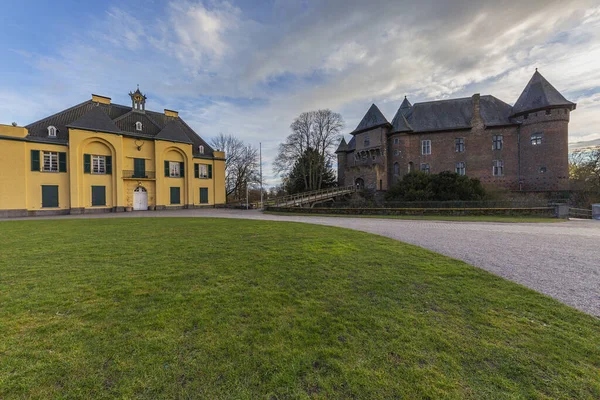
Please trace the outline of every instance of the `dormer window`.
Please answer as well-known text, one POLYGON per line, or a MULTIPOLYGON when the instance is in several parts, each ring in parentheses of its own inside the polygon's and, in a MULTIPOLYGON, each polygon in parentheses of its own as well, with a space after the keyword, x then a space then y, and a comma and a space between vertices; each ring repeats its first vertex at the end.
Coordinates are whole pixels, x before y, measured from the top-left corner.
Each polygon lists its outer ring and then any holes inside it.
POLYGON ((54 126, 50 126, 46 129, 48 129, 48 136, 51 137, 56 137, 57 130, 54 126))
POLYGON ((138 121, 138 122, 135 123, 136 131, 142 131, 142 123, 138 121))
POLYGON ((198 147, 198 151, 200 154, 204 154, 204 147, 203 145, 199 145, 198 147))

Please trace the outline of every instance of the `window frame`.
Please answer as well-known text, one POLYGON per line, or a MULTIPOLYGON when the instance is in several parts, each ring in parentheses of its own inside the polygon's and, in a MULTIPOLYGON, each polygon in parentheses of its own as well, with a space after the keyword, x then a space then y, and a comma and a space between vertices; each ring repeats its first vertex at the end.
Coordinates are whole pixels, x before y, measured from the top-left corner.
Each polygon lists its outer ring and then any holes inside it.
POLYGON ((504 176, 504 164, 503 160, 493 160, 493 176, 504 176))
POLYGON ((169 161, 169 177, 172 178, 180 178, 181 176, 181 166, 180 162, 176 161, 169 161))
POLYGON ((56 137, 57 135, 57 128, 55 126, 51 125, 47 127, 48 133, 48 137, 56 137))
POLYGON ((106 156, 102 155, 91 155, 91 168, 90 173, 96 175, 105 175, 107 174, 106 165, 106 156))
POLYGON ((431 168, 429 163, 421 163, 420 166, 420 171, 426 173, 426 174, 430 174, 431 172, 431 168), (423 167, 427 166, 426 167, 426 168, 423 167))
POLYGON ((141 131, 143 130, 143 126, 142 122, 138 121, 135 123, 135 127, 136 131, 141 131))
POLYGON ((465 144, 464 137, 460 137, 462 138, 455 138, 455 152, 460 153, 464 152, 465 150, 465 144))
POLYGON ((464 162, 456 162, 455 167, 455 173, 456 173, 461 176, 465 176, 466 174, 466 163, 464 162))
POLYGON ((204 147, 203 145, 199 145, 198 148, 199 155, 200 154, 204 154, 204 147))
POLYGON ((422 139, 421 142, 421 155, 431 155, 432 153, 432 147, 431 140, 429 139, 422 139))
POLYGON ((42 165, 41 172, 59 172, 59 152, 47 151, 42 151, 42 165), (46 168, 46 156, 50 157, 49 158, 49 169, 46 168), (53 161, 55 164, 55 170, 53 167, 53 161))
POLYGON ((394 138, 393 140, 393 144, 396 145, 400 144, 399 143, 399 138, 394 138))
POLYGON ((530 135, 530 142, 532 146, 538 146, 542 145, 544 136, 542 132, 536 132, 530 135))
POLYGON ((502 150, 503 148, 503 135, 493 135, 493 139, 492 150, 502 150))

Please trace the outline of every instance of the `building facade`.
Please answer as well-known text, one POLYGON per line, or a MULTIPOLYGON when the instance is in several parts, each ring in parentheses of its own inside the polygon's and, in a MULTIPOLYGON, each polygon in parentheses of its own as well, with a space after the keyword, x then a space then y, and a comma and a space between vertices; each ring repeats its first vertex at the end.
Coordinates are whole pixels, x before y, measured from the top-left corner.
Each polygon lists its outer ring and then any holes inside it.
POLYGON ((138 89, 130 94, 132 106, 114 105, 108 97, 92 95, 92 99, 23 127, 12 125, 0 125, 0 216, 15 216, 177 208, 213 206, 225 203, 225 153, 214 150, 179 117, 178 112, 165 109, 163 113, 146 110, 146 97, 138 89))
POLYGON ((537 70, 513 107, 493 96, 476 94, 471 97, 412 104, 405 98, 390 124, 374 103, 351 135, 351 139, 347 144, 344 138, 336 151, 338 162, 338 180, 340 185, 355 185, 372 190, 386 190, 408 172, 420 170, 429 173, 451 171, 481 180, 484 185, 500 187, 515 191, 557 191, 569 189, 568 170, 568 127, 570 115, 577 105, 565 99, 537 70))

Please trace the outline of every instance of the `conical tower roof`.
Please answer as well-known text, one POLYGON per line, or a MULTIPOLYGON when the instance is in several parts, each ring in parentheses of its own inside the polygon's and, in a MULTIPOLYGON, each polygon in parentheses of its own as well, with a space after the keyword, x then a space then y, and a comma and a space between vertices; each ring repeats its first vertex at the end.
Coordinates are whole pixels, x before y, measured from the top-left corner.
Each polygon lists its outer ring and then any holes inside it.
POLYGON ((576 104, 569 101, 536 70, 532 77, 513 107, 513 115, 521 114, 547 108, 566 107, 575 110, 576 104))
POLYGON ((408 100, 406 96, 405 97, 400 107, 401 110, 411 109, 412 105, 408 100))
POLYGON ((347 151, 347 144, 345 140, 346 139, 342 137, 342 139, 336 151, 336 153, 344 152, 347 151))
POLYGON ((377 127, 384 125, 389 124, 389 123, 375 104, 372 105, 367 112, 355 130, 350 134, 357 134, 364 131, 377 127))

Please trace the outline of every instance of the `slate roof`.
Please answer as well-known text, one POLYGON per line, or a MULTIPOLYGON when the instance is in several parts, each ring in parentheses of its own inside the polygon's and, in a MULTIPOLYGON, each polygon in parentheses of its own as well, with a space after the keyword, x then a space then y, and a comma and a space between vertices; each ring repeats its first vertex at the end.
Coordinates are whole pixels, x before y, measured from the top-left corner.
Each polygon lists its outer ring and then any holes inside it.
POLYGON ((201 157, 213 157, 213 149, 188 125, 179 117, 168 117, 162 113, 146 110, 145 112, 133 111, 131 107, 117 104, 103 104, 89 100, 25 126, 28 130, 26 140, 39 142, 63 144, 68 144, 68 127, 119 134, 129 136, 185 143, 193 144, 193 155, 201 157), (48 138, 47 126, 55 126, 57 130, 57 138, 48 138), (135 126, 136 121, 142 122, 142 131, 136 131, 135 126), (198 149, 200 145, 204 146, 204 154, 199 154, 198 149))
POLYGON ((347 144, 345 140, 346 139, 342 137, 342 138, 338 147, 336 151, 336 153, 341 152, 345 152, 347 149, 347 144))
POLYGON ((372 105, 367 112, 355 130, 351 134, 353 135, 371 129, 388 124, 390 124, 375 104, 372 105))
POLYGON ((576 104, 569 101, 544 78, 536 69, 536 71, 513 107, 514 116, 522 113, 534 111, 550 107, 565 106, 569 107, 571 110, 575 109, 576 104))

